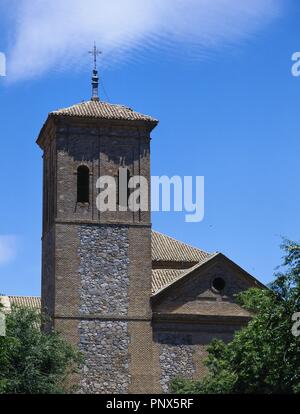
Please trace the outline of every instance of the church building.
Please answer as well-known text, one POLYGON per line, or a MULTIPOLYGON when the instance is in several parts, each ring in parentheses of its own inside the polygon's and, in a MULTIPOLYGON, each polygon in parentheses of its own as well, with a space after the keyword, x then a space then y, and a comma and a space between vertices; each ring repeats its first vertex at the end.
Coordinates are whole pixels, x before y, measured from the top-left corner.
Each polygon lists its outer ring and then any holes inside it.
MULTIPOLYGON (((100 190, 96 186, 98 177, 106 175, 118 178, 119 167, 127 168, 129 176, 144 176, 150 183, 150 151, 151 133, 158 123, 153 117, 139 113, 125 106, 103 102, 98 96, 98 75, 95 67, 93 78, 93 95, 91 100, 51 112, 40 133, 37 142, 43 153, 43 200, 42 279, 41 309, 51 317, 51 326, 60 332, 83 353, 84 361, 79 374, 72 378, 72 383, 78 385, 80 393, 168 393, 170 381, 176 377, 201 378, 206 371, 203 361, 206 355, 206 347, 214 337, 229 341, 236 330, 241 328, 251 319, 251 315, 236 303, 235 294, 251 287, 264 287, 261 283, 221 253, 209 253, 151 229, 151 211, 99 211, 95 203, 100 190)), ((26 303, 26 298, 7 298, 7 303, 26 303)))

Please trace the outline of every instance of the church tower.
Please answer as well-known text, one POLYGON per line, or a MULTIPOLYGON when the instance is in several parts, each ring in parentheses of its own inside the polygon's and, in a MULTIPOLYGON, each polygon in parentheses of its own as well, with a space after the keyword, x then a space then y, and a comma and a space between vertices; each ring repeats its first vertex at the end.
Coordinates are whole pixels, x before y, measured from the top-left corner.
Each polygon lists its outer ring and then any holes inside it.
POLYGON ((51 326, 62 332, 67 340, 78 347, 84 356, 84 364, 78 377, 73 379, 82 393, 150 393, 156 391, 153 376, 151 312, 150 304, 151 288, 151 211, 125 211, 117 194, 117 211, 99 211, 96 201, 100 191, 97 181, 100 177, 111 176, 118 182, 120 167, 126 169, 128 177, 144 176, 149 182, 148 197, 150 210, 150 133, 159 121, 138 113, 127 107, 103 102, 98 98, 98 74, 95 66, 93 74, 93 93, 92 100, 50 113, 40 133, 37 143, 43 151, 43 226, 42 249, 42 308, 51 317, 51 326))

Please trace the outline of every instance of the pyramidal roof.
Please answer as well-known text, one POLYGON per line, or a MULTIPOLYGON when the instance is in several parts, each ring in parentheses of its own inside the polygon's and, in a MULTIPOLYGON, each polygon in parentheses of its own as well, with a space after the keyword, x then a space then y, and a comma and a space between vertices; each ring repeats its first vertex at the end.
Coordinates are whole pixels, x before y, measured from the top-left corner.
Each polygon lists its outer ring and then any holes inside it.
POLYGON ((112 104, 105 102, 97 100, 92 100, 84 102, 72 106, 54 111, 49 114, 49 116, 58 117, 69 117, 90 118, 110 120, 142 121, 157 124, 158 120, 150 116, 142 114, 133 110, 129 107, 122 105, 116 104, 112 104))

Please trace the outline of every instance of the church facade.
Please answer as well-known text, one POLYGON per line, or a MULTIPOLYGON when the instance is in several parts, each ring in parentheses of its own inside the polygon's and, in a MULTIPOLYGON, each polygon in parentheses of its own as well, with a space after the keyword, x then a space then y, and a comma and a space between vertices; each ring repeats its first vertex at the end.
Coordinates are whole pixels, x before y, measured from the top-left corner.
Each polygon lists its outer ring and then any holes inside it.
POLYGON ((214 337, 229 341, 234 333, 250 320, 251 316, 235 302, 235 294, 250 287, 263 285, 221 253, 211 254, 151 230, 151 212, 113 211, 100 212, 96 207, 97 179, 105 174, 117 178, 120 167, 127 168, 129 176, 138 175, 150 180, 150 150, 151 132, 159 121, 123 106, 108 104, 94 96, 92 100, 50 113, 41 131, 37 142, 43 151, 44 174, 42 260, 42 290, 41 307, 51 317, 52 327, 62 332, 66 339, 80 349, 84 356, 84 363, 80 373, 71 379, 83 393, 168 393, 170 381, 175 377, 198 378, 205 375, 204 359, 206 346, 214 337))

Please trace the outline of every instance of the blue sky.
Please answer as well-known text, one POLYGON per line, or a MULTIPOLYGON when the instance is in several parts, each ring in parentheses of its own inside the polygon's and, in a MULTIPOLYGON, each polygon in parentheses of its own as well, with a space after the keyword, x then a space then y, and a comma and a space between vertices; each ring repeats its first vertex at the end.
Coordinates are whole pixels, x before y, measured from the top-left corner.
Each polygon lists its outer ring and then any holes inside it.
MULTIPOLYGON (((90 98, 90 73, 92 65, 87 51, 95 39, 104 52, 100 66, 109 102, 129 105, 136 110, 158 117, 161 122, 153 134, 152 147, 152 175, 205 175, 205 219, 199 223, 185 223, 184 213, 153 213, 153 225, 155 229, 208 251, 221 251, 263 282, 271 281, 275 267, 280 264, 282 254, 279 247, 281 235, 295 240, 299 239, 300 124, 299 119, 300 79, 291 75, 291 55, 300 49, 300 6, 298 1, 246 0, 242 7, 236 0, 215 0, 213 7, 207 0, 188 0, 191 7, 182 9, 182 1, 144 2, 145 9, 138 9, 136 0, 127 0, 131 14, 124 25, 115 17, 114 10, 106 7, 89 13, 94 0, 83 2, 75 0, 76 6, 69 22, 64 24, 66 9, 48 10, 48 0, 40 1, 40 9, 32 9, 36 0, 0 1, 0 52, 5 52, 8 58, 7 77, 0 77, 1 164, 0 243, 0 292, 14 295, 40 295, 42 156, 35 140, 48 112, 90 98)), ((111 2, 124 19, 128 9, 120 10, 119 0, 111 2)))

